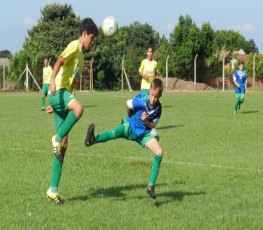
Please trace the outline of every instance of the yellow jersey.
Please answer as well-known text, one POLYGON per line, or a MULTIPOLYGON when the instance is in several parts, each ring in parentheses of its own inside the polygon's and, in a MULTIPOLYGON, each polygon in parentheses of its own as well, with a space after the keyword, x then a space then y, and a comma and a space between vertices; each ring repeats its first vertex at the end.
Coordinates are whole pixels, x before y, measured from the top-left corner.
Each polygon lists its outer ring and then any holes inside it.
POLYGON ((52 68, 49 66, 45 67, 43 69, 43 84, 50 84, 52 72, 52 68))
POLYGON ((150 87, 152 80, 156 77, 157 73, 157 62, 153 60, 144 59, 141 63, 141 65, 139 69, 139 72, 143 72, 142 73, 147 75, 151 77, 147 79, 142 79, 141 84, 141 89, 150 89, 150 87))
POLYGON ((57 90, 63 88, 67 89, 71 94, 72 92, 79 82, 82 72, 84 64, 84 56, 82 52, 82 49, 80 45, 79 40, 75 40, 70 43, 60 56, 64 59, 64 65, 60 67, 60 69, 55 79, 56 89, 57 90))

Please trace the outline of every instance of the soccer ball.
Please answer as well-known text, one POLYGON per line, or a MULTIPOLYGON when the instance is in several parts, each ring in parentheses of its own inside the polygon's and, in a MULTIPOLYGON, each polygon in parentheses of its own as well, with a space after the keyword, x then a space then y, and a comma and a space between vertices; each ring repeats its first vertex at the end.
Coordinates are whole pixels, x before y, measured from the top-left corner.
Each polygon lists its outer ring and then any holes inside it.
POLYGON ((109 16, 105 18, 102 24, 102 30, 104 35, 107 36, 111 36, 115 34, 118 28, 118 24, 116 18, 112 16, 109 16))

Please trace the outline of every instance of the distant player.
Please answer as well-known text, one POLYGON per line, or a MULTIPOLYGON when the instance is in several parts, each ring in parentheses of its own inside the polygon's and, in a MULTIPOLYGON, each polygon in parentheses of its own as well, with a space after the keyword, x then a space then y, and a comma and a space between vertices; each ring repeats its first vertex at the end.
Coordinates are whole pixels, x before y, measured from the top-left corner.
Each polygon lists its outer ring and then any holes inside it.
POLYGON ((156 78, 151 83, 150 89, 147 94, 141 92, 132 99, 127 101, 127 110, 128 116, 124 118, 122 123, 115 128, 111 130, 103 132, 99 134, 95 137, 94 134, 95 125, 93 123, 89 126, 87 134, 85 141, 86 146, 99 143, 104 142, 118 138, 125 138, 129 140, 135 141, 142 146, 149 149, 153 152, 154 156, 152 166, 150 178, 147 190, 148 195, 152 198, 156 198, 156 195, 154 189, 163 155, 163 151, 159 144, 159 137, 155 128, 161 116, 162 109, 161 104, 159 100, 162 94, 163 90, 163 84, 160 79, 156 78))
POLYGON ((142 78, 141 83, 141 88, 142 92, 146 92, 150 89, 151 81, 157 77, 157 63, 154 59, 153 61, 153 50, 150 46, 147 51, 147 58, 143 60, 142 61, 139 70, 139 74, 142 78))
POLYGON ((235 87, 235 99, 234 114, 236 114, 238 109, 242 108, 241 107, 241 105, 244 101, 244 98, 247 87, 247 73, 245 69, 244 71, 244 62, 240 62, 238 67, 239 69, 234 72, 233 79, 235 87))
POLYGON ((80 79, 84 64, 84 58, 83 49, 87 49, 91 45, 94 38, 98 33, 98 29, 92 19, 87 18, 82 21, 80 28, 79 38, 71 42, 58 58, 54 66, 50 84, 50 92, 48 96, 50 105, 48 108, 47 112, 51 113, 53 110, 56 130, 56 134, 52 138, 52 143, 54 151, 54 154, 52 162, 52 173, 50 186, 47 192, 47 197, 60 206, 64 203, 58 193, 58 187, 61 175, 63 162, 68 142, 68 134, 81 117, 83 112, 83 106, 75 97, 72 93, 80 79))
POLYGON ((52 69, 50 65, 49 66, 49 61, 47 57, 44 58, 43 76, 42 95, 41 102, 42 109, 40 110, 45 111, 45 96, 46 98, 49 90, 49 89, 52 72, 52 69))

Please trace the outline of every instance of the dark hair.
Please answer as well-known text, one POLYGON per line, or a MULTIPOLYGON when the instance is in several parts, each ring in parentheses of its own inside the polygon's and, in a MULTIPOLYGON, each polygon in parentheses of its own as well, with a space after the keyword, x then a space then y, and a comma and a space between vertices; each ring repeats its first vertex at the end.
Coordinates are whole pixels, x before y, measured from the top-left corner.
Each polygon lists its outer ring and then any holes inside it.
POLYGON ((46 56, 45 55, 44 60, 48 60, 50 59, 46 56))
POLYGON ((159 95, 161 96, 163 91, 163 87, 164 89, 163 84, 163 83, 161 79, 157 78, 155 78, 151 83, 151 87, 149 88, 154 89, 158 89, 159 91, 159 95))
POLYGON ((245 62, 241 61, 237 64, 240 65, 242 64, 244 67, 244 63, 245 62))
POLYGON ((96 25, 92 19, 90 18, 85 18, 81 23, 80 28, 79 35, 82 35, 83 32, 86 31, 88 35, 90 34, 94 34, 92 35, 97 36, 98 32, 98 29, 96 25))

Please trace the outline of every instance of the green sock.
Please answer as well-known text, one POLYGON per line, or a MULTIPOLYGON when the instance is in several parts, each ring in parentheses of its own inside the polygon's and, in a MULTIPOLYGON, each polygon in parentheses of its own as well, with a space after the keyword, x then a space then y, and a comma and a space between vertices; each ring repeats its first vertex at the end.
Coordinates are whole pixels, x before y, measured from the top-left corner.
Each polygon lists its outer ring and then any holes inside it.
POLYGON ((73 111, 70 111, 67 116, 66 118, 60 127, 57 133, 57 141, 61 142, 64 137, 68 134, 74 125, 78 120, 78 118, 73 111))
POLYGON ((115 128, 111 130, 103 132, 96 136, 95 141, 95 143, 106 142, 106 141, 115 139, 120 137, 124 137, 125 135, 125 127, 124 125, 120 125, 115 128))
POLYGON ((162 156, 158 155, 154 155, 154 158, 152 166, 150 179, 149 184, 149 186, 154 185, 155 185, 158 175, 160 166, 162 160, 162 156))
POLYGON ((63 162, 59 161, 55 155, 54 154, 52 161, 52 171, 51 182, 50 187, 52 192, 57 192, 57 190, 59 183, 61 175, 63 162))
POLYGON ((41 103, 43 109, 45 106, 45 98, 41 98, 41 103))
POLYGON ((234 111, 237 111, 238 109, 238 108, 240 101, 240 95, 238 92, 235 96, 235 104, 234 111))

